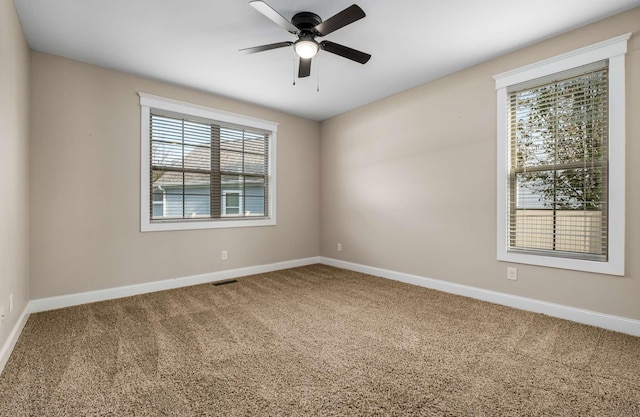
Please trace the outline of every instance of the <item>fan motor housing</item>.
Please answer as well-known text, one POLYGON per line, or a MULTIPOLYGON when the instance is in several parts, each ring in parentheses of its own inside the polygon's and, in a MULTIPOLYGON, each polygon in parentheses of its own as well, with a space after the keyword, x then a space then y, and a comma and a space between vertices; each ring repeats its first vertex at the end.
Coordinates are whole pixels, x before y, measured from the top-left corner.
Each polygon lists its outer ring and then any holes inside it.
POLYGON ((314 28, 321 23, 322 23, 322 19, 316 14, 311 12, 300 12, 292 16, 291 23, 301 31, 314 32, 314 28))

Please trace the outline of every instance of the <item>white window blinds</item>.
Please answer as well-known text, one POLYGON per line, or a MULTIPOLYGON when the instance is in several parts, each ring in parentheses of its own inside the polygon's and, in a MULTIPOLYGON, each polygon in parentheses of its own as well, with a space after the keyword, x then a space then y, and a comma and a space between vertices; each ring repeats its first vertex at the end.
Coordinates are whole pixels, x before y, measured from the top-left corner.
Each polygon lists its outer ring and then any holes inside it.
POLYGON ((509 149, 507 250, 513 252, 522 252, 606 262, 608 249, 608 69, 606 60, 508 88, 509 112, 509 149))
POLYGON ((269 133, 246 127, 225 124, 193 117, 188 118, 166 112, 152 110, 150 117, 150 200, 149 214, 152 221, 213 219, 259 217, 269 217, 269 133))

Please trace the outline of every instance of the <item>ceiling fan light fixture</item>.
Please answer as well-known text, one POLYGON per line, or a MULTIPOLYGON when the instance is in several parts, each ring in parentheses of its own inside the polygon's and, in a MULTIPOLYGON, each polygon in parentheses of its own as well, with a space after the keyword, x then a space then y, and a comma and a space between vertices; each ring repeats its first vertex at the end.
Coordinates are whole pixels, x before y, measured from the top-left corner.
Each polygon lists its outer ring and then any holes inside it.
POLYGON ((296 53, 300 58, 309 59, 313 57, 318 53, 319 47, 318 43, 311 39, 306 39, 302 38, 295 42, 294 46, 296 53))
POLYGON ((315 38, 327 35, 365 17, 365 12, 358 6, 354 4, 324 21, 316 14, 305 10, 294 14, 290 21, 285 18, 263 0, 251 0, 249 4, 266 17, 293 35, 297 36, 298 40, 281 42, 241 49, 240 52, 248 54, 292 46, 296 55, 299 57, 298 78, 309 77, 311 70, 311 61, 321 49, 329 53, 334 54, 361 64, 367 63, 372 55, 326 40, 318 43, 315 38))

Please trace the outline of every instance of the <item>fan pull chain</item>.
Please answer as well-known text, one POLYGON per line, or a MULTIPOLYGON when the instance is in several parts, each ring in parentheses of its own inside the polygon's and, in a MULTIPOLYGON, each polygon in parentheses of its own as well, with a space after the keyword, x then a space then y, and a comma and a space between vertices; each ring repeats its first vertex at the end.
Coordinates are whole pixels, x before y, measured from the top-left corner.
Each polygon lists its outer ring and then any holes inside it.
POLYGON ((317 70, 317 92, 321 91, 320 90, 320 65, 318 61, 316 72, 317 70))
POLYGON ((296 73, 295 75, 296 69, 296 58, 297 56, 294 51, 293 58, 293 71, 292 69, 293 86, 297 85, 296 84, 296 73))

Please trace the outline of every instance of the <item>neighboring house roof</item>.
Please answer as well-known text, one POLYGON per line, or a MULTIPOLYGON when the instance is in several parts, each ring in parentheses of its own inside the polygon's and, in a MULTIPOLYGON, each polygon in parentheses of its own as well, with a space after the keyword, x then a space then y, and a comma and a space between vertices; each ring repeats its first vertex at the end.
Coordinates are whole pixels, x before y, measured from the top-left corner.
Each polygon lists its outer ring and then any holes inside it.
MULTIPOLYGON (((263 175, 265 170, 265 157, 256 153, 244 153, 240 150, 222 148, 221 153, 221 170, 229 175, 235 175, 252 174, 263 175)), ((205 186, 209 184, 209 174, 184 173, 184 178, 182 172, 156 170, 153 174, 160 174, 152 179, 153 184, 164 187, 175 187, 184 185, 197 186, 205 186)), ((187 168, 208 170, 211 165, 211 147, 196 147, 184 157, 184 167, 187 168)), ((168 161, 160 161, 159 166, 165 166, 177 168, 182 168, 182 158, 175 158, 175 164, 168 161)), ((263 178, 245 177, 245 183, 250 183, 263 185, 263 178)), ((258 149, 255 142, 252 147, 251 141, 258 142, 254 140, 245 140, 245 148, 258 149)), ((238 182, 234 180, 228 180, 222 179, 223 184, 233 184, 238 182)))

